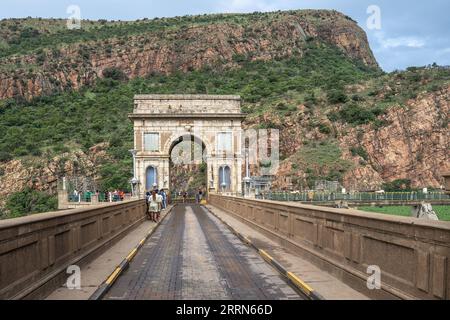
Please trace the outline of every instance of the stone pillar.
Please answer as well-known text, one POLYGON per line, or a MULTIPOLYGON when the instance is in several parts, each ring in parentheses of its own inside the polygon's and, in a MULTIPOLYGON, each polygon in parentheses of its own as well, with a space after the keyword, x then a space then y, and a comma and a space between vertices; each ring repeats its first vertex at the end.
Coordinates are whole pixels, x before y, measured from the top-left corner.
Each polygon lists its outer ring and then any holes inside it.
POLYGON ((92 194, 91 197, 91 204, 94 205, 98 205, 99 203, 98 195, 96 194, 92 194))
POLYGON ((58 190, 58 209, 60 210, 69 208, 68 207, 68 195, 67 190, 58 190))
POLYGON ((242 192, 242 162, 243 164, 242 158, 240 155, 235 161, 235 168, 234 168, 236 172, 235 175, 236 187, 234 192, 241 194, 242 192))

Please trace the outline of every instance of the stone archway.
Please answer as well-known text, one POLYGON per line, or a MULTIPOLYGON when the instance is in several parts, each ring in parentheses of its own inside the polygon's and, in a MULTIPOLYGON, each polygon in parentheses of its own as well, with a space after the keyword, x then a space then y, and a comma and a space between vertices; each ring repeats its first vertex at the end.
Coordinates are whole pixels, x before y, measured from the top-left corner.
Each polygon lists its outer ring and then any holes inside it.
POLYGON ((241 151, 241 124, 244 116, 241 112, 241 100, 238 96, 200 95, 136 95, 134 99, 134 112, 128 116, 134 122, 134 148, 136 152, 136 176, 139 181, 137 190, 141 194, 146 192, 146 170, 150 165, 156 169, 158 188, 169 189, 170 175, 169 169, 171 148, 181 136, 191 136, 204 144, 206 149, 205 160, 207 167, 207 189, 214 192, 221 191, 219 179, 219 167, 229 166, 230 170, 229 186, 227 192, 242 193, 241 178, 243 157, 241 151))
POLYGON ((193 196, 200 188, 204 193, 207 189, 208 165, 208 153, 205 143, 199 138, 191 134, 184 134, 173 141, 168 152, 170 156, 169 161, 169 189, 172 195, 178 195, 182 192, 187 191, 190 196, 193 196))

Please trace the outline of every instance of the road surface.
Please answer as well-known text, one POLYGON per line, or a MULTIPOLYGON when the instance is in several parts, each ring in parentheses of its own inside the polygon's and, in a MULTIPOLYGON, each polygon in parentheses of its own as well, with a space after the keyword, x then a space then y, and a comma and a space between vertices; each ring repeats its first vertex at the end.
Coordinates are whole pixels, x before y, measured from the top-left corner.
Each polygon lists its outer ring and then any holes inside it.
POLYGON ((154 233, 141 248, 126 271, 119 277, 103 299, 112 300, 150 300, 160 299, 183 300, 187 299, 198 300, 250 300, 304 299, 266 262, 251 248, 242 243, 227 227, 203 207, 198 205, 180 205, 174 207, 173 211, 162 223, 154 233))

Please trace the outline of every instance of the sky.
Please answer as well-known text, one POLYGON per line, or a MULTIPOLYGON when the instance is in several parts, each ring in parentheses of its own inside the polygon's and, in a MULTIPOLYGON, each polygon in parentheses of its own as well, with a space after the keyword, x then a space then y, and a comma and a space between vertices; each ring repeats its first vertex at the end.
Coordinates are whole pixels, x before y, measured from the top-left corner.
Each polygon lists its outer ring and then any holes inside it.
POLYGON ((446 0, 409 1, 405 0, 163 0, 10 0, 0 0, 0 19, 24 17, 67 18, 72 14, 66 12, 70 5, 77 5, 80 9, 82 19, 134 20, 143 18, 166 17, 211 13, 241 13, 259 11, 269 11, 299 9, 332 9, 345 13, 354 19, 367 33, 371 47, 381 67, 386 71, 401 70, 411 66, 423 66, 435 62, 441 65, 450 65, 450 1, 446 0))

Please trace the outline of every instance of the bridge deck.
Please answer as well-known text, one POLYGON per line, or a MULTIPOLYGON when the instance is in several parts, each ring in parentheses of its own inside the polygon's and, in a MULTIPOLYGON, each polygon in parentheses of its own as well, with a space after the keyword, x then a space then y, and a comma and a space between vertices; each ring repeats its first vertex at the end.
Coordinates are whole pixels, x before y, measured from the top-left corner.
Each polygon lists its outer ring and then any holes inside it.
POLYGON ((178 205, 142 247, 128 268, 116 281, 104 298, 109 300, 128 299, 304 299, 284 281, 277 271, 271 267, 252 249, 245 245, 222 223, 201 206, 193 205, 178 205))

